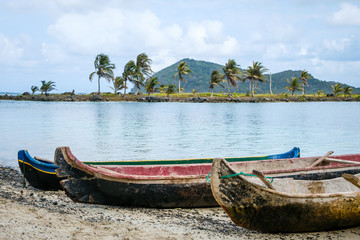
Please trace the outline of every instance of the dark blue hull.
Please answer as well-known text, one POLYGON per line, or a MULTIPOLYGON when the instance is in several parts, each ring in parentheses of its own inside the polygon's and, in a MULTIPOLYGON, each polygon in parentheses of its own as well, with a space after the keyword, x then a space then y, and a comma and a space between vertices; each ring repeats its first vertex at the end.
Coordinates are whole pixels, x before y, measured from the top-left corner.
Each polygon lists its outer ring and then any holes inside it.
POLYGON ((61 180, 56 175, 55 171, 58 167, 54 163, 38 160, 30 156, 27 150, 20 150, 18 153, 18 159, 19 167, 22 173, 26 179, 30 184, 32 186, 39 189, 46 190, 57 190, 62 189, 59 181, 61 180))

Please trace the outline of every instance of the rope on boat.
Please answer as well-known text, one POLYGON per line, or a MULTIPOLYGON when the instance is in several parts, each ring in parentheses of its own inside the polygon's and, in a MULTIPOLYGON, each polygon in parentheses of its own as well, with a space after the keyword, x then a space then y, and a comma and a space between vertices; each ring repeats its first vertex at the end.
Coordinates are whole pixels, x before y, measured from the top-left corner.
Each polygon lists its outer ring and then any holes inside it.
MULTIPOLYGON (((241 171, 241 172, 233 174, 223 176, 219 177, 220 179, 229 178, 241 175, 246 176, 250 176, 257 177, 256 175, 252 174, 248 174, 241 171)), ((206 178, 207 180, 207 182, 211 182, 211 181, 210 177, 211 173, 210 171, 206 178)), ((272 183, 274 179, 272 178, 274 177, 264 177, 270 179, 270 181, 268 182, 272 183)))

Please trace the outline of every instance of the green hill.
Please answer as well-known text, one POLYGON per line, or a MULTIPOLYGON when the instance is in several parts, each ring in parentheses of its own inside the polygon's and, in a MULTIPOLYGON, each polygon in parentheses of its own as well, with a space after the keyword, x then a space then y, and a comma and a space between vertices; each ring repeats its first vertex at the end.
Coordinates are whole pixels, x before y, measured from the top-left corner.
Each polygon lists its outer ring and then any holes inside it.
POLYGON ((185 92, 192 92, 192 89, 196 89, 198 93, 199 92, 209 92, 209 83, 212 71, 217 70, 222 72, 222 65, 214 63, 204 61, 200 61, 187 58, 177 62, 170 66, 161 70, 161 71, 155 73, 153 77, 158 77, 159 83, 168 85, 175 84, 178 88, 178 78, 174 79, 174 75, 177 71, 177 67, 180 62, 184 61, 188 64, 190 69, 193 72, 189 75, 185 75, 184 77, 188 82, 181 82, 181 87, 183 87, 185 92))
MULTIPOLYGON (((184 77, 188 82, 181 82, 181 87, 183 87, 185 92, 192 92, 193 88, 199 92, 210 92, 209 83, 212 71, 217 70, 223 73, 222 69, 223 65, 209 62, 196 60, 185 58, 155 73, 153 77, 158 77, 159 84, 175 84, 178 88, 178 78, 174 79, 174 75, 177 71, 177 67, 181 61, 185 61, 188 65, 192 72, 191 75, 187 75, 184 77)), ((272 82, 272 92, 275 94, 279 94, 283 92, 288 93, 285 87, 288 86, 286 79, 291 79, 291 77, 299 77, 301 73, 301 70, 296 71, 290 70, 272 74, 271 76, 272 82)), ((309 86, 305 88, 305 94, 312 94, 322 90, 325 94, 334 92, 330 86, 336 84, 336 82, 331 82, 319 80, 315 78, 308 80, 309 86)), ((249 90, 249 82, 239 82, 239 88, 230 87, 232 92, 243 93, 247 93, 249 90)), ((256 89, 256 93, 262 94, 263 93, 269 93, 269 74, 266 74, 268 81, 267 83, 258 83, 258 87, 256 89)), ((217 87, 215 88, 214 92, 218 92, 220 91, 227 92, 227 84, 225 81, 224 84, 225 88, 217 87)), ((353 94, 360 94, 360 88, 355 88, 351 86, 354 89, 353 94)), ((349 86, 345 84, 340 84, 343 86, 349 86)), ((132 90, 134 93, 135 89, 132 90)))

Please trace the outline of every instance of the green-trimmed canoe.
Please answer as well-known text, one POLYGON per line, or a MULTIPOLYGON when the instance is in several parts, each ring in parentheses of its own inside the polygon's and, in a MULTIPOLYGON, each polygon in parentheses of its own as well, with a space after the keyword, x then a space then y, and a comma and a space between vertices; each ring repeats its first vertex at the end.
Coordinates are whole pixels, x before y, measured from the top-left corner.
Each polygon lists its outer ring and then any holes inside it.
MULTIPOLYGON (((56 170, 58 178, 65 178, 60 182, 68 196, 73 200, 79 202, 125 206, 151 207, 162 208, 185 207, 209 207, 218 206, 212 195, 209 182, 206 181, 207 176, 211 169, 211 165, 212 159, 204 159, 200 161, 184 160, 179 165, 179 160, 171 161, 155 161, 163 164, 136 164, 120 165, 122 164, 108 165, 90 164, 80 161, 73 155, 68 147, 60 147, 56 149, 55 158, 55 164, 60 167, 56 170)), ((264 158, 252 157, 250 158, 239 158, 231 164, 235 164, 251 160, 259 160, 264 158)))
MULTIPOLYGON (((32 186, 43 190, 57 190, 62 188, 59 182, 60 179, 56 176, 55 170, 58 168, 53 161, 31 156, 27 150, 20 150, 18 153, 18 161, 19 167, 24 176, 32 186)), ((203 167, 207 163, 206 172, 210 171, 212 160, 212 158, 202 158, 200 159, 183 159, 161 160, 135 160, 113 161, 84 161, 83 163, 88 165, 109 166, 135 166, 158 165, 173 165, 202 164, 203 167)), ((240 157, 226 159, 230 162, 251 161, 255 161, 268 159, 291 158, 300 156, 300 150, 297 146, 290 150, 290 151, 279 154, 268 155, 264 156, 240 157)))

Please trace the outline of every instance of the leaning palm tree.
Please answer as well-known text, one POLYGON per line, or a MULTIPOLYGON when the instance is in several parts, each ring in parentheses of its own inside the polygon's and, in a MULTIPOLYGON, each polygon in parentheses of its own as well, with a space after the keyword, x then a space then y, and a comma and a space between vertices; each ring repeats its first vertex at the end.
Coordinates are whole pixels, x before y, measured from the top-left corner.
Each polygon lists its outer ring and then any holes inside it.
POLYGON ((177 67, 177 71, 174 75, 174 79, 176 79, 177 74, 179 79, 178 88, 178 92, 180 95, 181 91, 181 81, 187 82, 186 78, 185 80, 183 76, 184 75, 188 75, 192 72, 189 67, 187 63, 185 61, 181 62, 180 63, 177 67))
POLYGON ((40 90, 39 89, 37 86, 34 85, 31 87, 32 95, 36 94, 34 93, 40 90))
POLYGON ((161 86, 160 84, 159 91, 160 93, 164 94, 166 89, 168 88, 168 86, 163 84, 161 86))
POLYGON ((122 76, 124 80, 124 98, 126 95, 127 83, 128 79, 130 81, 132 81, 132 79, 136 74, 135 75, 135 70, 136 66, 134 61, 130 60, 124 67, 124 71, 122 75, 122 76))
POLYGON ((307 80, 312 78, 309 73, 305 70, 304 69, 301 73, 300 78, 302 81, 303 87, 302 94, 303 96, 305 94, 304 89, 305 91, 305 86, 308 86, 307 80))
POLYGON ((222 75, 219 71, 215 70, 214 70, 211 75, 210 86, 209 88, 211 89, 211 98, 213 98, 213 93, 214 89, 216 86, 220 86, 224 88, 224 86, 220 84, 226 79, 224 79, 224 75, 222 75))
POLYGON ((168 95, 175 93, 176 91, 176 86, 173 84, 171 84, 167 87, 166 88, 165 92, 167 95, 168 98, 170 96, 168 95))
POLYGON ((263 66, 261 62, 253 62, 252 66, 250 66, 246 69, 244 79, 243 77, 243 81, 248 80, 249 82, 249 95, 250 93, 253 98, 254 96, 255 88, 255 84, 257 81, 262 82, 266 82, 267 77, 264 74, 264 73, 269 70, 267 69, 263 66))
POLYGON ((145 53, 142 53, 137 56, 137 57, 134 70, 133 71, 133 78, 129 79, 129 80, 133 82, 137 89, 135 95, 138 95, 138 93, 140 89, 141 86, 144 86, 145 76, 147 76, 149 77, 153 72, 150 65, 152 61, 145 53))
POLYGON ((197 90, 196 89, 192 89, 192 93, 195 98, 196 96, 197 90))
POLYGON ((336 96, 340 95, 341 91, 342 93, 344 89, 342 88, 340 84, 334 84, 336 85, 331 85, 331 87, 333 90, 335 96, 336 96))
POLYGON ((300 83, 298 78, 294 77, 292 77, 292 79, 291 83, 289 79, 286 79, 286 80, 289 84, 289 86, 284 88, 287 89, 288 89, 289 92, 290 90, 293 96, 295 91, 300 91, 302 90, 301 83, 300 83))
POLYGON ((49 81, 47 82, 43 80, 41 81, 42 85, 40 88, 41 94, 45 93, 45 95, 48 95, 48 91, 49 92, 53 90, 55 90, 55 82, 49 81))
POLYGON ((100 94, 100 80, 101 78, 105 78, 109 83, 112 78, 113 80, 113 69, 115 69, 115 65, 111 63, 109 58, 107 55, 103 54, 98 54, 95 59, 94 64, 94 66, 96 71, 92 72, 89 77, 89 80, 92 81, 94 75, 97 74, 98 76, 98 94, 100 94))
POLYGON ((345 86, 343 89, 343 94, 346 96, 347 95, 351 96, 353 90, 354 89, 349 86, 345 86))
POLYGON ((121 77, 120 76, 116 77, 117 78, 111 80, 113 85, 114 86, 110 86, 111 89, 113 89, 115 94, 117 94, 117 91, 121 90, 125 87, 124 84, 124 79, 121 77))
POLYGON ((233 59, 229 59, 228 61, 223 68, 224 76, 226 77, 228 85, 228 96, 230 96, 230 84, 237 88, 237 83, 236 81, 241 79, 242 72, 239 65, 233 59))
POLYGON ((151 77, 149 78, 148 78, 145 84, 145 89, 149 97, 150 95, 150 94, 157 91, 159 89, 155 86, 159 84, 158 78, 156 77, 151 77))
POLYGON ((323 95, 323 90, 318 90, 316 94, 317 94, 318 98, 322 93, 323 95))

